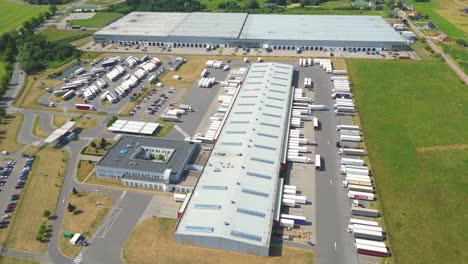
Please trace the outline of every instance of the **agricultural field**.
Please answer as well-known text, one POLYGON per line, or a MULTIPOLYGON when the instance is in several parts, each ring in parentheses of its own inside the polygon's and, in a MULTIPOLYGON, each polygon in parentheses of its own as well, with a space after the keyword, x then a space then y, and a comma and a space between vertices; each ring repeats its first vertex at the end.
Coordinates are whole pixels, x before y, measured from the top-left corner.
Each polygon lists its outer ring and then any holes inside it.
POLYGON ((31 18, 39 15, 39 14, 48 10, 48 6, 37 6, 23 5, 17 4, 11 1, 5 0, 0 0, 0 34, 17 28, 21 26, 23 22, 31 18))
POLYGON ((446 34, 452 39, 463 38, 467 39, 468 25, 468 17, 461 12, 459 12, 459 9, 463 9, 463 5, 459 4, 454 1, 440 0, 436 0, 428 2, 416 2, 415 0, 411 0, 407 3, 414 5, 414 7, 425 15, 429 15, 429 20, 433 22, 446 34))
MULTIPOLYGON (((219 263, 228 264, 236 264, 240 263, 247 264, 291 264, 295 263, 310 264, 315 264, 315 257, 313 252, 285 247, 281 247, 281 255, 273 257, 264 257, 233 253, 224 251, 176 244, 172 237, 172 233, 175 227, 176 220, 164 218, 152 218, 140 222, 135 228, 126 242, 121 256, 126 264, 151 264, 156 258, 161 263, 169 264, 184 263, 194 263, 215 264, 219 263), (146 247, 141 247, 141 245, 149 245, 146 247)), ((276 245, 272 245, 273 256, 275 255, 276 245)))
POLYGON ((464 202, 466 198, 466 162, 468 158, 468 142, 465 132, 468 128, 465 112, 468 106, 468 97, 465 86, 443 61, 391 61, 349 60, 348 64, 355 93, 361 123, 364 133, 386 226, 392 253, 397 263, 463 263, 467 258, 465 247, 466 243, 466 234, 462 230, 467 230, 468 225, 464 218, 468 212, 464 202))
POLYGON ((62 40, 68 42, 70 42, 78 40, 82 38, 92 35, 95 31, 91 30, 64 30, 58 29, 55 27, 49 27, 42 31, 41 30, 41 34, 45 36, 49 41, 57 41, 62 40))
POLYGON ((125 14, 110 12, 97 12, 93 17, 88 19, 72 20, 71 23, 72 26, 79 26, 87 28, 101 28, 105 26, 114 20, 115 20, 123 16, 125 14))

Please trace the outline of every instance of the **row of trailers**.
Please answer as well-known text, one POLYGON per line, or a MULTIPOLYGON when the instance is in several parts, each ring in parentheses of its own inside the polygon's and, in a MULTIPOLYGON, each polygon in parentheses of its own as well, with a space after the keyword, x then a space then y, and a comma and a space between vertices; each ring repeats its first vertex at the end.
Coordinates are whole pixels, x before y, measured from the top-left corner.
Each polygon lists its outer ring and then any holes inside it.
MULTIPOLYGON (((372 172, 366 164, 364 160, 358 157, 367 155, 362 148, 351 146, 346 146, 346 144, 355 144, 362 141, 361 127, 352 125, 339 125, 335 128, 339 134, 340 142, 336 142, 339 149, 339 154, 343 155, 340 162, 340 173, 346 177, 342 182, 342 186, 348 189, 348 197, 353 200, 354 205, 351 210, 352 216, 371 217, 378 217, 381 215, 374 209, 361 208, 360 200, 367 201, 371 201, 375 200, 375 194, 373 182, 371 178, 372 172)), ((385 232, 378 222, 366 220, 358 218, 351 218, 348 227, 348 232, 352 233, 355 238, 355 245, 357 253, 378 257, 385 257, 389 256, 389 250, 384 242, 385 238, 385 232)), ((335 114, 348 113, 352 113, 356 111, 347 77, 334 75, 331 80, 335 82, 331 97, 335 97, 335 105, 334 103, 335 114), (341 96, 336 96, 336 93, 348 93, 347 97, 341 96)))
POLYGON ((287 156, 287 161, 291 162, 306 163, 312 163, 312 160, 308 157, 302 155, 310 152, 307 147, 308 141, 301 132, 300 129, 303 125, 304 122, 310 120, 309 115, 311 115, 313 110, 310 104, 312 100, 308 97, 304 95, 304 90, 301 88, 294 88, 294 94, 292 110, 292 115, 290 121, 290 128, 288 141, 287 156))

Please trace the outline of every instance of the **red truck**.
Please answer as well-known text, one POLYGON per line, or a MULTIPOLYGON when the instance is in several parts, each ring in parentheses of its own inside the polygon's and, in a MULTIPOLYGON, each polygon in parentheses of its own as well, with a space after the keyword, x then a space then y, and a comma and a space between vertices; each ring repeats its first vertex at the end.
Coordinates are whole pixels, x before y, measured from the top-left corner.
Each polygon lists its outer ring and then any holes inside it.
POLYGON ((95 110, 94 106, 87 104, 75 104, 75 106, 77 109, 84 110, 95 110))

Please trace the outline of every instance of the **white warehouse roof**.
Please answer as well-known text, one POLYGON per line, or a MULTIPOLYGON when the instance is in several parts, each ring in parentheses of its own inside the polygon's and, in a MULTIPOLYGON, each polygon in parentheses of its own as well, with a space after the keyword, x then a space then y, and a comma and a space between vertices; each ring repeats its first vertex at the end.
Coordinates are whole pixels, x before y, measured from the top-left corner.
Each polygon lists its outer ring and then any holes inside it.
POLYGON ((99 34, 110 35, 123 35, 156 36, 168 36, 171 31, 187 17, 191 14, 187 13, 175 13, 167 12, 169 13, 159 12, 132 12, 98 31, 99 34))
MULTIPOLYGON (((293 76, 293 66, 279 63, 258 63, 252 64, 221 132, 203 171, 189 203, 179 223, 175 233, 182 236, 188 235, 182 239, 188 243, 192 236, 205 237, 216 237, 268 248, 269 247, 275 207, 275 200, 281 161, 286 146, 283 141, 289 128, 292 94, 291 84, 293 76)), ((192 244, 197 244, 198 239, 193 239, 192 244)), ((223 248, 223 249, 236 251, 236 249, 223 248)))
POLYGON ((268 14, 226 13, 174 13, 152 12, 133 12, 95 33, 95 36, 131 36, 136 38, 157 37, 166 37, 168 42, 174 41, 178 38, 189 37, 228 39, 232 41, 241 40, 295 40, 318 41, 337 41, 407 43, 381 16, 331 15, 290 15, 268 14))
POLYGON ((247 16, 247 13, 192 13, 184 19, 170 34, 172 36, 200 36, 204 37, 208 36, 212 37, 231 38, 238 38, 241 32, 242 26, 247 16))
POLYGON ((381 41, 396 42, 401 41, 401 36, 386 22, 379 16, 364 16, 342 15, 260 15, 250 14, 243 28, 240 39, 270 39, 293 40, 318 40, 329 41, 333 40, 342 41, 381 41))

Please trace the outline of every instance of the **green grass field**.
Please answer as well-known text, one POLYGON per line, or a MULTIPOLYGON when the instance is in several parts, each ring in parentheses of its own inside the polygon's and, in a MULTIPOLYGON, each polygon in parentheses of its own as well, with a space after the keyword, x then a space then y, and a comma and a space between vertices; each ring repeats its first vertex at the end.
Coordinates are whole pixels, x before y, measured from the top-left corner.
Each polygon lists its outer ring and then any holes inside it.
POLYGON ((446 19, 440 15, 433 11, 439 7, 439 3, 434 1, 426 2, 417 2, 414 0, 409 0, 408 3, 414 5, 414 7, 425 15, 425 14, 429 15, 429 20, 433 22, 446 34, 452 39, 463 38, 467 39, 467 33, 462 30, 462 29, 451 23, 446 19))
POLYGON ((348 63, 362 125, 374 174, 392 251, 397 263, 463 263, 468 257, 466 251, 468 223, 465 218, 468 212, 464 203, 467 197, 467 170, 468 150, 466 110, 468 106, 468 96, 465 86, 443 61, 438 61, 393 61, 349 60, 348 63))
POLYGON ((49 27, 42 31, 41 30, 41 34, 45 35, 48 40, 50 41, 54 41, 63 40, 69 42, 71 42, 91 35, 96 31, 88 30, 83 31, 81 30, 64 30, 58 29, 54 27, 49 27))
POLYGON ((108 24, 112 21, 123 16, 124 14, 109 12, 97 12, 91 19, 72 20, 71 23, 74 26, 79 26, 89 28, 101 28, 107 25, 108 24))
POLYGON ((23 22, 33 17, 38 15, 43 12, 48 10, 48 6, 35 6, 21 5, 11 2, 7 0, 0 0, 0 34, 17 28, 21 26, 23 22))

